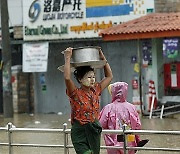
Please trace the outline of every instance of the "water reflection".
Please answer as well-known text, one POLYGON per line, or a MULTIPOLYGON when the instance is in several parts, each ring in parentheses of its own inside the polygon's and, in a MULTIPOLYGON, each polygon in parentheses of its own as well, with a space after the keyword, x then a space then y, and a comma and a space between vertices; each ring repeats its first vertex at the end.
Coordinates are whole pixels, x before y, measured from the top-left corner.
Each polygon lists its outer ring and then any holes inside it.
MULTIPOLYGON (((46 114, 37 114, 33 115, 25 114, 15 114, 13 119, 8 118, 4 119, 3 116, 0 116, 0 126, 3 127, 9 122, 12 122, 16 127, 33 128, 63 128, 63 123, 67 123, 69 128, 70 128, 69 115, 46 114)), ((17 133, 13 133, 13 142, 16 143, 25 143, 32 144, 30 143, 43 144, 64 144, 63 141, 63 135, 61 134, 45 133, 42 135, 42 133, 23 133, 15 132, 17 133)), ((155 130, 180 130, 180 124, 179 126, 180 119, 180 115, 174 117, 162 119, 155 119, 141 118, 142 125, 142 129, 155 130)), ((141 135, 142 140, 143 139, 147 138, 151 141, 145 146, 150 147, 157 147, 176 148, 180 148, 180 137, 176 135, 171 136, 167 135, 141 135)), ((33 154, 62 154, 64 153, 63 149, 59 148, 41 148, 31 147, 33 148, 25 147, 14 147, 13 150, 14 154, 26 154, 24 153, 33 154)), ((153 151, 138 151, 138 154, 172 154, 172 152, 168 152, 162 151, 163 152, 153 151)), ((0 142, 7 142, 7 134, 5 133, 0 132, 0 142)), ((2 147, 1 145, 0 150, 0 154, 8 154, 8 147, 2 147)), ((75 154, 74 150, 70 148, 70 154, 75 154)), ((101 154, 106 154, 106 150, 101 150, 101 154)), ((177 152, 173 152, 173 154, 174 154, 179 153, 177 152)), ((103 138, 102 140, 102 144, 104 144, 103 138)), ((70 142, 70 138, 69 136, 69 140, 70 142)))

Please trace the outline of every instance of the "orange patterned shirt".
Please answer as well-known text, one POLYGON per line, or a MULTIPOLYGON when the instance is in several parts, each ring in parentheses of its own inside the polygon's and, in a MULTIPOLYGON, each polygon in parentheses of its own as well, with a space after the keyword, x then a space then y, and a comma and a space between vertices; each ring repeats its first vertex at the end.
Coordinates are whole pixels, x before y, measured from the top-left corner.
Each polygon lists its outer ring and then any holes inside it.
POLYGON ((100 106, 99 101, 99 97, 101 93, 101 88, 99 83, 96 83, 93 89, 92 87, 88 92, 80 88, 75 89, 71 94, 66 93, 69 97, 70 102, 71 106, 71 120, 73 124, 73 120, 75 120, 79 121, 82 125, 87 123, 90 122, 94 122, 96 118, 97 120, 99 116, 99 110, 100 106))

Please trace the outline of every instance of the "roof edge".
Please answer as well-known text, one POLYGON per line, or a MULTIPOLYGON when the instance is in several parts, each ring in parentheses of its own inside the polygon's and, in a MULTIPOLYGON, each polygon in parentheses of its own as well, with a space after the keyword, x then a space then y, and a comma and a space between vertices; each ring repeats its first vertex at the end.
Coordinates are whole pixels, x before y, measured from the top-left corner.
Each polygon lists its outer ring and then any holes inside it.
POLYGON ((138 33, 124 34, 108 35, 102 35, 102 39, 105 41, 110 41, 125 40, 143 39, 154 38, 172 37, 179 37, 180 35, 180 31, 176 30, 177 31, 166 31, 156 32, 142 33, 138 33))

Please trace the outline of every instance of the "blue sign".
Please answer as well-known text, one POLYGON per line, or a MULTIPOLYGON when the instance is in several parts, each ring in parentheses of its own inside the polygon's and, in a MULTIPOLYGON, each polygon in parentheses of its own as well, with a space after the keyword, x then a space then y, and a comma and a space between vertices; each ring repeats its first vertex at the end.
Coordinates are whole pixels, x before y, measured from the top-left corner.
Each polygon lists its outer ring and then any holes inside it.
POLYGON ((177 57, 178 53, 178 46, 179 42, 178 38, 170 38, 168 39, 164 39, 163 42, 163 54, 164 56, 169 58, 173 58, 177 57))

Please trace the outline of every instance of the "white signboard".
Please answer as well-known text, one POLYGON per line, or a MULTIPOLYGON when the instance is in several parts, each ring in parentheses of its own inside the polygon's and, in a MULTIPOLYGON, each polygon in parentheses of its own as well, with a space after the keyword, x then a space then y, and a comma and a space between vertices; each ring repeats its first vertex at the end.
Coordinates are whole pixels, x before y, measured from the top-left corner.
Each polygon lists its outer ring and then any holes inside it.
POLYGON ((98 37, 99 30, 111 27, 116 24, 118 24, 134 19, 138 17, 143 16, 154 11, 154 0, 23 0, 23 16, 24 40, 46 40, 59 39, 82 38, 89 38, 98 37))
POLYGON ((171 72, 171 87, 177 87, 177 74, 175 73, 172 74, 171 72))
POLYGON ((23 46, 23 72, 46 72, 47 70, 48 54, 48 42, 45 42, 41 43, 24 43, 23 46))

